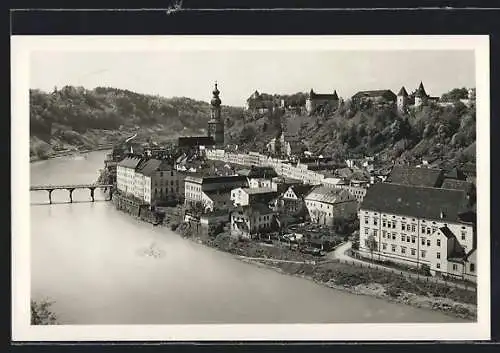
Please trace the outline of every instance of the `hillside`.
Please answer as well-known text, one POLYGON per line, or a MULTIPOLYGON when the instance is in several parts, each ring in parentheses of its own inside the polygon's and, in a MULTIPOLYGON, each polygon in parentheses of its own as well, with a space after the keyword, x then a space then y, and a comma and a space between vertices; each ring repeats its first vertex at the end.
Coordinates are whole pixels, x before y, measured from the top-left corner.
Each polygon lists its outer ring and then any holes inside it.
MULTIPOLYGON (((30 152, 32 156, 43 158, 61 150, 80 148, 91 149, 99 145, 113 143, 131 135, 131 133, 138 133, 138 139, 146 140, 151 138, 159 142, 180 136, 205 134, 210 114, 209 103, 182 97, 166 98, 158 96, 144 95, 125 90, 103 87, 88 90, 81 87, 66 86, 61 89, 48 93, 37 90, 30 90, 30 152)), ((222 116, 228 124, 235 116, 238 120, 244 111, 240 108, 222 106, 222 116)))
POLYGON ((434 104, 414 109, 407 114, 399 115, 391 106, 379 107, 359 108, 347 101, 334 112, 321 115, 310 116, 281 111, 272 114, 252 115, 246 111, 245 122, 236 122, 227 134, 235 143, 240 142, 248 149, 261 148, 282 129, 286 134, 296 136, 306 144, 311 152, 333 157, 342 160, 351 156, 366 155, 379 155, 383 161, 400 160, 415 161, 424 156, 433 156, 452 163, 475 162, 476 118, 475 107, 467 107, 460 103, 453 107, 441 107, 434 104))

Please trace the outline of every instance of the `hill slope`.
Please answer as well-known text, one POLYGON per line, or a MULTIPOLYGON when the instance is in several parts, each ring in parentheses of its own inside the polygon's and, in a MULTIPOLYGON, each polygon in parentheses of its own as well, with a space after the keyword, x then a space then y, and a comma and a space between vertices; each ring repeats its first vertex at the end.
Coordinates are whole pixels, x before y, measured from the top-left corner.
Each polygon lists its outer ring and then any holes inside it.
MULTIPOLYGON (((42 157, 58 150, 78 147, 91 149, 100 144, 113 143, 132 133, 139 132, 139 139, 152 138, 159 141, 185 135, 195 135, 206 134, 207 124, 210 114, 210 107, 208 103, 182 97, 166 98, 156 96, 139 94, 126 90, 103 87, 88 90, 81 87, 66 86, 49 94, 38 90, 30 90, 30 117, 31 155, 42 157)), ((221 115, 225 120, 242 114, 243 109, 223 106, 221 115)))

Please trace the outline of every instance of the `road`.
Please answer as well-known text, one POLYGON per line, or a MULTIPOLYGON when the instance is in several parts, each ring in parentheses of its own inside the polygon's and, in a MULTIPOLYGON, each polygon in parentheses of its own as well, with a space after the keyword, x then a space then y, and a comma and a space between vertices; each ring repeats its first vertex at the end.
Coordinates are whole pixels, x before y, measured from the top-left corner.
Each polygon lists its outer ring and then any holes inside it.
MULTIPOLYGON (((398 273, 411 278, 418 279, 422 280, 425 276, 415 274, 415 273, 405 271, 400 269, 396 269, 391 267, 378 264, 374 264, 368 261, 363 260, 354 258, 346 254, 347 250, 351 249, 352 243, 351 241, 347 241, 347 242, 339 246, 333 251, 327 254, 327 259, 336 259, 347 262, 367 265, 368 263, 372 267, 391 272, 398 273)), ((471 285, 467 286, 463 284, 454 282, 446 281, 436 277, 432 277, 428 279, 435 283, 440 283, 446 285, 473 291, 477 289, 471 285)))

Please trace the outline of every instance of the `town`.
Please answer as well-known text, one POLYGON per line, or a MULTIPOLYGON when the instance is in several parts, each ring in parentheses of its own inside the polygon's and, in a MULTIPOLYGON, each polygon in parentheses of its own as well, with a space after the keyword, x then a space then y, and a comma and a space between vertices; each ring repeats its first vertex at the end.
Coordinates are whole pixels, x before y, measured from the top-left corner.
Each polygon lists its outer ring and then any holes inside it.
MULTIPOLYGON (((165 224, 187 237, 193 237, 206 244, 227 250, 227 245, 220 245, 221 239, 230 239, 240 245, 230 251, 243 255, 271 257, 277 256, 282 259, 315 261, 333 256, 341 249, 340 257, 362 265, 367 264, 447 281, 453 281, 473 287, 477 277, 476 252, 477 247, 475 169, 459 166, 447 170, 440 168, 435 159, 426 156, 414 164, 381 164, 376 156, 348 159, 341 165, 324 156, 318 156, 303 150, 294 150, 283 134, 269 141, 266 151, 238 151, 238 146, 225 145, 220 93, 217 82, 214 87, 206 136, 179 137, 176 143, 166 146, 148 143, 135 143, 133 136, 114 148, 106 160, 101 182, 114 185, 113 201, 116 207, 156 225, 165 224)), ((403 86, 397 95, 388 90, 358 92, 351 99, 363 105, 392 105, 400 114, 430 103, 446 106, 453 104, 428 95, 422 83, 409 95, 403 86)), ((335 109, 342 101, 336 91, 332 94, 317 94, 311 89, 309 96, 292 102, 276 97, 262 95, 256 91, 249 99, 247 108, 264 112, 274 109, 303 109, 309 114, 318 109, 335 109)), ((470 106, 475 104, 475 90, 471 89, 461 103, 470 106)))

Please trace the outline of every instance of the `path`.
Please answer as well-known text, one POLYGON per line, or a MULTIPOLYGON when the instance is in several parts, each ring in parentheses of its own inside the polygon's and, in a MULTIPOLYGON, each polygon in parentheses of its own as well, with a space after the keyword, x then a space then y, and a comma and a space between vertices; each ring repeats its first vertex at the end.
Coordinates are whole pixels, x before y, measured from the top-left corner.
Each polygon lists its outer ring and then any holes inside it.
MULTIPOLYGON (((365 265, 370 264, 370 267, 376 268, 390 272, 393 272, 398 274, 402 274, 407 277, 423 280, 426 277, 421 275, 399 269, 392 268, 392 267, 372 263, 368 261, 363 260, 354 258, 346 254, 347 250, 351 248, 353 242, 349 241, 338 247, 326 256, 330 259, 336 259, 352 263, 364 264, 365 265)), ((446 281, 436 277, 431 277, 431 281, 435 283, 440 283, 446 285, 468 290, 471 291, 475 291, 475 287, 472 285, 467 286, 463 284, 454 282, 446 281)))

